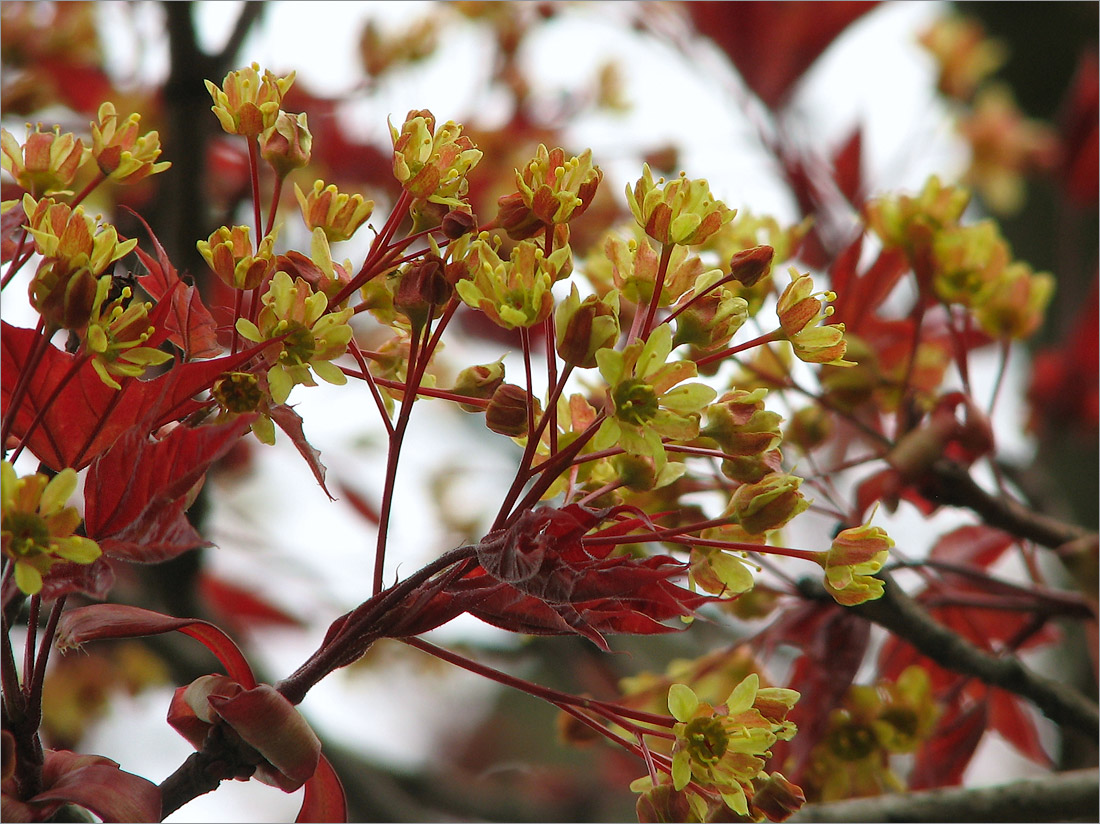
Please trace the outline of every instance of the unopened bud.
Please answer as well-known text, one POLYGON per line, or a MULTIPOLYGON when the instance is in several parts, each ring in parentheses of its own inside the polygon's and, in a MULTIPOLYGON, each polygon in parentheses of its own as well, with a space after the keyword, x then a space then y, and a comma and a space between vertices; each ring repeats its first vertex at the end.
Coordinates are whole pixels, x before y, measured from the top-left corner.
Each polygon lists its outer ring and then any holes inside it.
POLYGON ((442 218, 441 229, 447 238, 454 240, 473 231, 478 225, 476 216, 470 212, 462 209, 452 209, 442 218))
MULTIPOLYGON (((454 386, 450 391, 455 394, 476 399, 489 400, 503 383, 504 377, 504 367, 502 362, 498 361, 490 364, 472 366, 462 370, 457 377, 454 386)), ((460 404, 460 408, 469 412, 481 412, 485 407, 472 404, 460 404)))
POLYGON ((565 362, 579 368, 592 368, 596 366, 596 353, 600 350, 614 345, 620 334, 618 315, 618 292, 613 292, 602 299, 593 294, 581 300, 574 285, 569 295, 557 308, 555 318, 557 333, 557 352, 565 362))
POLYGON ((291 171, 303 167, 309 163, 311 156, 312 136, 308 128, 306 113, 295 114, 280 111, 274 123, 262 132, 259 139, 260 154, 272 167, 281 179, 291 171))
POLYGON ((745 287, 750 287, 754 285, 770 272, 774 253, 772 246, 761 245, 736 253, 730 260, 730 271, 734 278, 745 287))
POLYGON ((544 225, 531 209, 525 202, 521 193, 516 192, 498 199, 498 211, 497 222, 500 227, 505 230, 510 239, 518 241, 529 238, 544 229, 544 225))
POLYGON ((538 418, 541 414, 541 407, 537 400, 522 388, 513 384, 504 383, 495 390, 486 411, 486 425, 491 431, 512 437, 521 437, 528 433, 528 404, 533 405, 533 417, 538 418))
POLYGON ((393 302, 395 308, 405 313, 413 327, 418 329, 423 327, 430 315, 437 318, 453 293, 453 288, 446 278, 444 265, 441 259, 432 254, 405 267, 401 274, 399 283, 394 293, 393 302))
POLYGON ((752 535, 780 528, 809 506, 799 489, 803 479, 793 475, 774 473, 755 483, 742 485, 735 492, 731 501, 731 509, 744 529, 752 535))

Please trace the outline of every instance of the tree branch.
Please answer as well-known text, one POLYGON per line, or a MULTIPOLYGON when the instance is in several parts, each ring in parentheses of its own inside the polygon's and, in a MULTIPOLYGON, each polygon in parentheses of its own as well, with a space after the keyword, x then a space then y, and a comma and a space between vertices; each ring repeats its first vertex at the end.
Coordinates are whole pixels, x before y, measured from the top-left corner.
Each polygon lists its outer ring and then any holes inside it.
POLYGON ((788 820, 792 822, 932 822, 955 821, 1007 822, 1018 821, 1041 822, 1095 821, 1100 795, 1097 769, 1088 769, 1022 780, 1008 784, 978 788, 954 788, 886 795, 838 802, 806 805, 788 820))
MULTIPOLYGON (((1001 688, 1028 699, 1045 715, 1060 726, 1075 728, 1094 737, 1100 733, 1100 717, 1095 704, 1069 686, 1034 673, 1013 656, 997 656, 984 651, 937 622, 886 574, 881 574, 886 584, 882 598, 847 608, 858 615, 888 630, 914 646, 918 651, 946 669, 977 678, 983 682, 1001 688)), ((807 597, 824 600, 830 598, 817 579, 804 579, 798 583, 800 591, 807 597)))
POLYGON ((942 459, 933 464, 928 480, 921 486, 921 493, 931 501, 969 508, 980 516, 986 524, 1052 549, 1083 539, 1096 540, 1096 534, 1074 524, 1068 524, 1037 512, 1009 498, 991 495, 977 484, 964 466, 952 460, 942 459))

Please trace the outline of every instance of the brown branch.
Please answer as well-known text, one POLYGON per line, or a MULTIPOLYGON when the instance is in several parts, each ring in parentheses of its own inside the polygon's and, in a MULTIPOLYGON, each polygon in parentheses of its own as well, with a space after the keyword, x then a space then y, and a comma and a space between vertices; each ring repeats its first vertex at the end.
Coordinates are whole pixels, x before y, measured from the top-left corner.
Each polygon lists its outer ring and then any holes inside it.
POLYGON ((1087 769, 1022 780, 1002 785, 977 788, 950 788, 806 805, 788 820, 792 822, 884 822, 888 821, 927 822, 956 821, 1011 822, 1019 821, 1040 822, 1095 821, 1100 795, 1097 769, 1087 769))
POLYGON ((975 482, 966 468, 957 462, 942 458, 934 464, 927 480, 921 485, 921 494, 936 503, 965 507, 980 515, 986 524, 1052 549, 1084 539, 1096 540, 1096 534, 1076 525, 1066 523, 1034 511, 1011 498, 994 496, 983 489, 975 482))
MULTIPOLYGON (((1094 703, 1068 686, 1035 673, 1013 656, 997 656, 984 651, 937 622, 887 575, 883 574, 886 585, 882 598, 848 608, 856 614, 888 630, 911 644, 921 653, 946 669, 977 678, 983 682, 1004 689, 1029 700, 1046 716, 1060 726, 1077 729, 1094 737, 1100 733, 1100 716, 1094 703)), ((805 579, 799 582, 799 590, 807 597, 824 600, 830 599, 820 582, 814 579, 805 579)))

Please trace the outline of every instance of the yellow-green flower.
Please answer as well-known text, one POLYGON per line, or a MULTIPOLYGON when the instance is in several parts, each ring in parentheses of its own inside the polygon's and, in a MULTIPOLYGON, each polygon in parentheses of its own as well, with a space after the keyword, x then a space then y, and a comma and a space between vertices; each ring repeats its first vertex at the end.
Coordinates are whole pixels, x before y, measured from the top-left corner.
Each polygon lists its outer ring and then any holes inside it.
POLYGON ((275 267, 274 235, 265 236, 254 250, 250 235, 250 226, 221 226, 205 241, 198 241, 196 245, 200 253, 217 276, 227 285, 234 289, 251 290, 262 284, 275 267))
POLYGON ((1028 264, 1021 262, 1015 262, 1006 267, 1004 271, 976 300, 975 315, 980 327, 994 338, 1023 340, 1031 336, 1041 324, 1054 290, 1054 277, 1047 272, 1034 273, 1028 264))
POLYGON ((655 181, 649 166, 645 164, 642 178, 638 180, 633 188, 628 186, 626 191, 628 204, 635 219, 650 237, 662 244, 694 245, 703 243, 736 215, 736 210, 728 209, 721 201, 714 198, 705 179, 690 180, 682 173, 679 178, 666 183, 663 178, 655 181))
POLYGON ((111 276, 103 276, 99 280, 91 317, 84 334, 83 350, 91 357, 93 366, 103 384, 115 389, 122 388, 113 376, 136 377, 142 375, 149 366, 160 365, 171 359, 172 355, 154 348, 142 346, 156 330, 148 321, 148 312, 152 304, 131 301, 132 291, 126 286, 118 298, 105 305, 111 285, 111 276))
POLYGON ((428 110, 410 111, 400 130, 390 125, 393 148, 393 172, 401 186, 415 198, 454 208, 463 207, 461 198, 467 190, 466 174, 481 160, 482 153, 468 136, 462 134, 462 125, 449 121, 437 129, 434 116, 428 110))
POLYGON ((463 261, 471 279, 459 281, 455 286, 458 295, 466 304, 483 312, 497 324, 507 329, 530 327, 543 321, 550 315, 554 303, 551 288, 553 283, 568 276, 572 270, 572 252, 568 246, 559 247, 547 257, 539 245, 530 241, 519 242, 513 249, 508 261, 502 260, 484 235, 471 242, 463 261))
POLYGON ((85 157, 86 151, 82 141, 70 133, 61 133, 60 128, 55 126, 53 130, 44 132, 40 123, 32 129, 28 123, 26 140, 21 147, 12 134, 5 129, 0 129, 0 166, 12 176, 20 187, 37 196, 49 194, 71 194, 69 187, 85 157))
POLYGON ((364 199, 361 195, 341 193, 336 186, 331 184, 327 186, 320 180, 315 180, 312 188, 307 195, 295 184, 295 192, 306 225, 311 231, 318 228, 322 229, 330 242, 344 241, 350 238, 360 226, 368 220, 372 213, 374 206, 374 201, 364 199))
POLYGON ((104 102, 99 108, 96 121, 91 123, 92 147, 91 153, 102 173, 117 183, 131 184, 171 167, 171 162, 155 162, 161 153, 158 132, 154 130, 140 135, 140 114, 134 113, 121 122, 112 102, 104 102))
POLYGON ((943 227, 957 224, 970 201, 971 194, 964 186, 944 186, 936 176, 931 176, 918 196, 890 195, 869 202, 865 208, 867 225, 877 234, 887 248, 896 248, 906 251, 912 260, 916 253, 927 250, 933 234, 943 227))
POLYGON ((701 701, 690 687, 683 684, 673 684, 668 693, 668 708, 677 722, 672 729, 676 739, 673 747, 672 774, 674 790, 680 791, 693 781, 718 792, 730 809, 741 815, 748 815, 748 799, 754 791, 752 780, 762 776, 766 758, 770 757, 770 747, 778 740, 789 740, 795 733, 794 725, 786 720, 786 715, 799 698, 799 693, 788 689, 759 687, 759 678, 754 672, 740 682, 722 705, 715 707, 701 701))
POLYGON ((516 171, 516 183, 524 205, 544 224, 565 223, 584 212, 590 205, 603 176, 602 171, 591 163, 591 150, 587 149, 578 157, 565 157, 564 149, 558 148, 548 151, 545 145, 539 144, 535 157, 520 171, 516 171))
POLYGON ((280 78, 265 69, 261 78, 257 62, 248 67, 230 72, 226 75, 221 89, 209 80, 203 81, 214 103, 212 109, 225 132, 252 138, 274 125, 278 116, 283 97, 293 83, 296 73, 292 72, 286 77, 280 78))
POLYGON ((257 413, 257 417, 250 426, 251 430, 261 442, 270 445, 275 443, 274 425, 270 415, 270 397, 266 393, 259 377, 249 372, 234 371, 225 374, 212 384, 211 393, 222 409, 217 418, 217 422, 230 419, 240 414, 257 413))
POLYGON ((827 301, 836 300, 836 293, 829 291, 815 293, 813 281, 809 274, 801 274, 792 266, 789 270, 791 281, 780 296, 777 306, 777 312, 781 326, 797 357, 804 362, 827 364, 837 366, 853 366, 853 362, 844 360, 847 344, 844 338, 844 324, 817 325, 818 321, 830 317, 834 311, 832 306, 825 307, 822 298, 827 301))
MULTIPOLYGON (((598 257, 593 261, 595 270, 593 274, 599 277, 601 269, 609 264, 610 278, 628 300, 641 304, 652 302, 660 261, 658 253, 643 235, 638 238, 625 239, 615 232, 610 232, 603 245, 606 263, 598 257)), ((659 306, 669 306, 688 291, 701 277, 713 275, 722 276, 719 269, 706 270, 702 260, 686 248, 678 246, 674 248, 669 258, 659 302, 659 306)))
POLYGON ((672 350, 672 333, 667 324, 660 324, 645 342, 636 339, 621 352, 607 348, 599 350, 595 356, 602 376, 607 383, 612 411, 593 440, 593 447, 598 450, 618 445, 630 453, 650 456, 655 462, 658 473, 663 467, 666 459, 662 436, 677 441, 691 440, 699 435, 700 411, 715 398, 716 392, 705 384, 681 382, 696 375, 696 365, 689 361, 666 362, 672 350))
POLYGON ((820 561, 825 571, 825 587, 837 602, 847 607, 882 597, 884 589, 883 581, 872 576, 881 570, 889 556, 889 550, 894 546, 894 542, 881 527, 866 525, 842 530, 833 541, 831 547, 820 561))
POLYGON ((135 238, 120 243, 115 228, 86 215, 81 206, 74 209, 48 198, 36 201, 28 194, 23 197, 23 208, 28 218, 28 231, 34 242, 35 250, 44 257, 29 287, 31 303, 50 327, 82 330, 90 319, 97 291, 97 279, 111 263, 129 253, 138 244, 135 238))
POLYGON ((293 281, 285 271, 275 273, 262 300, 263 305, 255 325, 244 317, 236 321, 236 329, 246 339, 257 342, 282 338, 276 362, 266 373, 272 398, 276 404, 285 403, 294 385, 316 386, 310 371, 328 383, 340 385, 346 383, 346 376, 331 361, 344 353, 353 333, 347 322, 353 313, 351 308, 327 313, 328 300, 324 293, 314 293, 308 283, 300 277, 293 281))
POLYGON ((73 534, 82 520, 77 509, 66 505, 76 488, 77 476, 73 468, 65 468, 51 480, 41 473, 19 478, 12 464, 5 460, 0 465, 2 484, 2 523, 0 533, 3 554, 14 563, 14 578, 19 590, 31 596, 41 591, 44 576, 55 563, 66 561, 82 564, 93 563, 102 553, 95 541, 73 534))

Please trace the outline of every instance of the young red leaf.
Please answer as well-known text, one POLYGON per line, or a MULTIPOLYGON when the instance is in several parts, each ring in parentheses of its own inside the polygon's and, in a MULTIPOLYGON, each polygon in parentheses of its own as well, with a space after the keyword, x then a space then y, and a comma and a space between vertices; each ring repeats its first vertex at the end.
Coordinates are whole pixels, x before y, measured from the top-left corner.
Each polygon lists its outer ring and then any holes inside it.
POLYGON ((166 296, 170 296, 171 308, 165 324, 169 339, 182 350, 187 360, 214 357, 221 353, 222 349, 217 340, 217 325, 194 285, 184 284, 152 230, 141 216, 128 209, 133 216, 141 223, 152 241, 157 256, 156 260, 138 246, 135 251, 148 273, 139 280, 139 285, 156 301, 161 302, 166 296))
POLYGON ((18 245, 17 236, 26 220, 25 212, 20 208, 10 208, 0 216, 0 262, 6 263, 13 259, 18 245))
POLYGON ((347 821, 347 804, 345 794, 339 777, 326 758, 321 755, 317 768, 312 777, 305 782, 303 802, 295 822, 319 822, 342 824, 347 821))
MULTIPOLYGON (((48 347, 13 421, 12 432, 17 437, 23 436, 42 408, 47 407, 43 418, 29 438, 28 449, 46 465, 58 471, 68 466, 80 470, 115 441, 126 430, 140 423, 147 434, 169 422, 182 419, 202 406, 193 396, 210 387, 221 374, 237 368, 258 354, 266 344, 259 344, 239 353, 212 360, 177 365, 166 373, 153 379, 124 381, 119 391, 104 385, 89 362, 84 364, 70 377, 77 358, 52 346, 48 347)), ((0 403, 6 415, 11 393, 38 337, 34 330, 16 327, 4 322, 0 326, 0 403)))
POLYGON ((833 157, 833 178, 841 192, 853 206, 859 209, 864 199, 861 164, 862 156, 862 129, 858 127, 853 130, 851 137, 837 150, 833 157))
POLYGON ((747 2, 729 3, 691 2, 686 5, 698 31, 712 38, 726 53, 751 90, 770 108, 779 109, 794 84, 845 28, 877 4, 873 2, 849 2, 828 3, 804 2, 747 2))
POLYGON ((243 632, 249 629, 275 626, 294 627, 301 626, 301 622, 296 618, 246 589, 204 571, 199 574, 198 591, 203 600, 214 612, 222 624, 237 632, 243 632))
POLYGON ((990 728, 1001 734, 1018 752, 1045 768, 1053 767, 1052 760, 1043 747, 1040 741, 1034 718, 1027 710, 1018 697, 1004 690, 998 689, 990 689, 990 728))
POLYGON ((229 697, 213 694, 208 699, 211 707, 250 745, 266 759, 267 763, 257 766, 256 777, 263 782, 276 786, 286 792, 293 792, 304 784, 316 771, 320 756, 320 741, 298 710, 271 685, 263 684, 229 697))
POLYGON ((129 560, 148 562, 161 561, 204 543, 187 521, 185 511, 190 502, 186 497, 203 478, 208 466, 228 451, 249 426, 251 416, 242 416, 222 424, 196 427, 178 426, 160 441, 150 441, 140 427, 132 428, 91 464, 85 486, 85 526, 88 536, 99 542, 104 553, 129 560))
POLYGON ((64 612, 58 624, 57 647, 62 650, 75 648, 86 642, 95 640, 140 637, 178 631, 195 638, 214 654, 232 679, 250 689, 256 686, 255 676, 243 654, 233 641, 218 627, 199 619, 176 618, 136 607, 114 604, 94 604, 64 612))
POLYGON ((930 557, 936 560, 959 564, 986 568, 996 562, 1006 549, 1014 544, 1013 535, 985 525, 968 525, 956 529, 942 536, 931 549, 930 557))
POLYGON ((44 789, 26 802, 19 805, 29 808, 34 818, 15 818, 16 809, 9 809, 8 799, 5 795, 5 820, 47 820, 57 809, 66 804, 75 804, 94 813, 105 822, 138 822, 159 821, 161 817, 161 795, 158 787, 144 778, 122 771, 117 763, 101 756, 81 755, 66 751, 47 750, 45 754, 42 775, 44 789))
POLYGON ((956 785, 961 782, 965 769, 970 762, 985 731, 988 719, 988 704, 981 700, 963 709, 956 704, 951 705, 940 721, 935 732, 918 754, 909 781, 909 790, 928 789, 956 785))
POLYGON ((109 558, 101 556, 90 564, 80 564, 65 562, 55 564, 43 578, 43 586, 38 595, 45 601, 51 601, 63 595, 80 592, 98 600, 104 600, 114 584, 115 574, 109 558))

